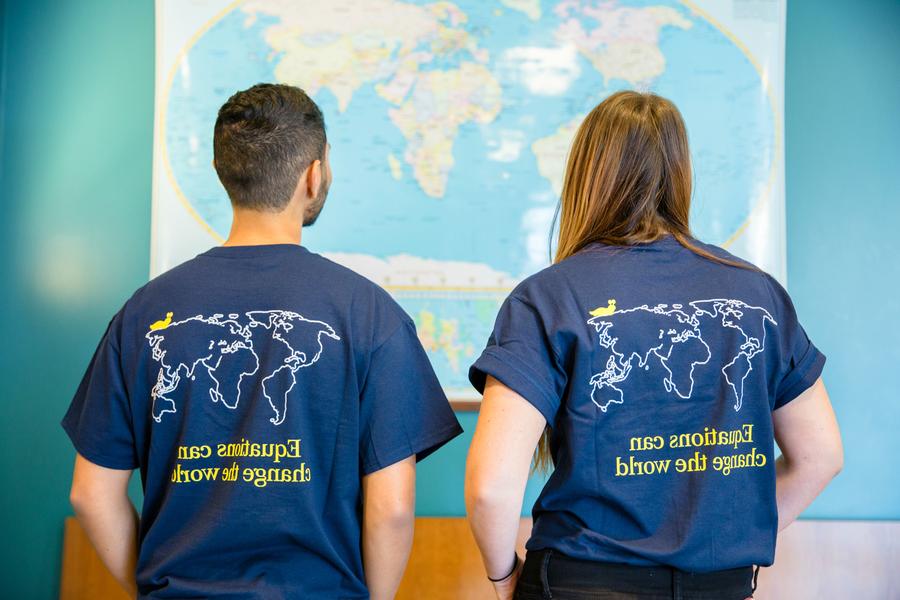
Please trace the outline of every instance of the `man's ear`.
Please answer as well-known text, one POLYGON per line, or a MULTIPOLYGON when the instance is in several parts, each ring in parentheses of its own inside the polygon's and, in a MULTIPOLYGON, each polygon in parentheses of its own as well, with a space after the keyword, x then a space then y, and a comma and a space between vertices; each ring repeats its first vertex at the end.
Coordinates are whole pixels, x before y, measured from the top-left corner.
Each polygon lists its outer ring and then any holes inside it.
POLYGON ((311 163, 307 169, 306 176, 307 196, 314 199, 317 195, 321 185, 323 177, 321 161, 317 159, 311 163))

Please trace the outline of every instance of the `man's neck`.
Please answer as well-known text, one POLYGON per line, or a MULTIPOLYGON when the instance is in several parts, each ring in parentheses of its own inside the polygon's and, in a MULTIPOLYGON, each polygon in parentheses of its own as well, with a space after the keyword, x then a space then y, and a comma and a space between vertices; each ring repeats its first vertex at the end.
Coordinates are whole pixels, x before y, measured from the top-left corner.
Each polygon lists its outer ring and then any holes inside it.
POLYGON ((229 235, 223 246, 240 246, 286 244, 301 244, 302 229, 299 223, 285 212, 279 213, 273 213, 236 209, 229 235))

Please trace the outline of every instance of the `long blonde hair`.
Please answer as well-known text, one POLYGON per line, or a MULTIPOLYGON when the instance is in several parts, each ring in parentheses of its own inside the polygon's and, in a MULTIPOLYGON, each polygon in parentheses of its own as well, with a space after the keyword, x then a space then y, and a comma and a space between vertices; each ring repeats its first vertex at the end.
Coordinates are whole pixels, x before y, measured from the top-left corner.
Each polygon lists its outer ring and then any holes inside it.
MULTIPOLYGON (((690 203, 692 191, 692 170, 686 129, 680 113, 671 101, 651 93, 623 91, 610 95, 591 111, 578 128, 569 153, 560 201, 554 220, 559 222, 559 236, 554 262, 558 263, 596 242, 620 247, 651 242, 669 234, 684 247, 709 260, 737 267, 748 265, 717 256, 695 244, 689 226, 690 203)), ((551 464, 549 425, 545 430, 537 447, 533 470, 546 472, 551 464)))

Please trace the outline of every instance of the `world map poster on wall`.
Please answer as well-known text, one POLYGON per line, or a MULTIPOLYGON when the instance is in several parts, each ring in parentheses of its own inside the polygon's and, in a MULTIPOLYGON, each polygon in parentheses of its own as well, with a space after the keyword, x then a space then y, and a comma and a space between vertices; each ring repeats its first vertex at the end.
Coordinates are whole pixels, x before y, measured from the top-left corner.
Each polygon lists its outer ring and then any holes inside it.
POLYGON ((749 259, 784 281, 783 86, 785 0, 606 0, 460 0, 452 1, 348 0, 156 0, 156 110, 151 271, 154 276, 222 241, 230 229, 229 201, 212 168, 212 129, 219 106, 234 92, 260 82, 285 82, 305 88, 325 113, 334 179, 322 218, 302 235, 304 246, 349 267, 386 288, 412 318, 449 397, 473 398, 466 370, 486 343, 498 306, 516 283, 549 263, 550 228, 569 144, 580 121, 601 99, 620 89, 652 90, 673 100, 686 118, 696 179, 691 219, 696 236, 749 259))

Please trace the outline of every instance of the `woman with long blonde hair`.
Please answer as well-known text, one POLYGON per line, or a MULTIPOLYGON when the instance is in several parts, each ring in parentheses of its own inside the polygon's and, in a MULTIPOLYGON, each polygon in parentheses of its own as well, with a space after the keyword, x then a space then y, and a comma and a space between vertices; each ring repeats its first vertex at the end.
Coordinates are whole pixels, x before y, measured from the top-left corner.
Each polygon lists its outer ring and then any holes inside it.
POLYGON ((686 130, 679 111, 670 101, 650 93, 617 92, 599 104, 578 128, 568 159, 559 211, 559 237, 554 264, 522 282, 502 305, 486 349, 470 370, 471 381, 484 397, 466 468, 466 500, 471 526, 499 598, 542 599, 625 598, 745 599, 755 590, 755 566, 772 564, 777 532, 791 523, 842 467, 842 448, 836 421, 820 377, 825 360, 800 326, 788 294, 772 277, 721 249, 695 240, 689 226, 692 173, 686 130), (524 564, 514 550, 528 467, 544 470, 554 467, 532 511, 534 522, 524 564), (773 441, 777 440, 783 455, 776 460, 773 441))

